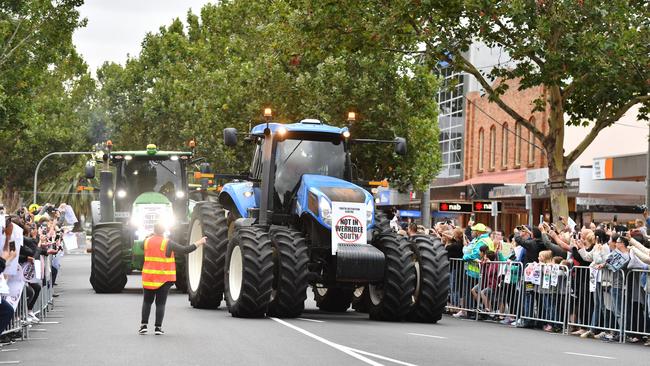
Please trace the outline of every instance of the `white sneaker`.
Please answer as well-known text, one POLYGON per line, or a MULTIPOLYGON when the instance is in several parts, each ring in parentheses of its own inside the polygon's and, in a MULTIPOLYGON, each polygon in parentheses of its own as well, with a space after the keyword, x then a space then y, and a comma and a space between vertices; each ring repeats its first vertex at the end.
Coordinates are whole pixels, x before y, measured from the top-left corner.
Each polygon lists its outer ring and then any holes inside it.
POLYGON ((453 317, 458 318, 464 317, 468 315, 467 314, 465 311, 460 311, 452 315, 453 317))
POLYGON ((29 321, 32 323, 39 323, 40 321, 40 319, 33 314, 28 314, 27 319, 29 321))

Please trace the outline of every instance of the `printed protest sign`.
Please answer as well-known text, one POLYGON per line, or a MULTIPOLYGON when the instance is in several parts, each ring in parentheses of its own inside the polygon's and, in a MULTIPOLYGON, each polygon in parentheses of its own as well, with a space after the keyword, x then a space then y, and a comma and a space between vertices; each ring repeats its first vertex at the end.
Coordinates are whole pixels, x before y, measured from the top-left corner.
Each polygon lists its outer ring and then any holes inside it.
POLYGON ((331 244, 332 255, 336 255, 339 245, 344 244, 364 244, 367 242, 366 221, 366 207, 364 203, 332 202, 332 246, 331 244))

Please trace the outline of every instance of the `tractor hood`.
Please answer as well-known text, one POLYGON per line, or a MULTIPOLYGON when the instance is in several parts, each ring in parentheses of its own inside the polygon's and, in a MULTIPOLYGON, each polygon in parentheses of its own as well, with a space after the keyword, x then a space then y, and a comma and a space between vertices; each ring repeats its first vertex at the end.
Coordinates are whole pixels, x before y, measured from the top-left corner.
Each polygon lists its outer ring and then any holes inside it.
POLYGON ((366 205, 367 217, 367 228, 374 226, 374 203, 373 196, 364 189, 354 184, 344 180, 332 177, 317 175, 306 174, 302 176, 300 185, 297 196, 297 203, 295 209, 295 213, 300 216, 304 214, 308 214, 314 217, 319 223, 328 228, 331 228, 332 202, 345 202, 362 203, 366 205))

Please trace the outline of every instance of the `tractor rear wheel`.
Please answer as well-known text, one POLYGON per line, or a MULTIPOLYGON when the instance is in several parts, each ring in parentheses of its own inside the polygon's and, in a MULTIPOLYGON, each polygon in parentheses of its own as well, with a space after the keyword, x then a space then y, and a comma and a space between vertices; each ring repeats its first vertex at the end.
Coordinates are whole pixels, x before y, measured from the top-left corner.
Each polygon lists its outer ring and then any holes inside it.
POLYGON ((433 239, 427 236, 421 235, 417 235, 410 238, 411 248, 416 271, 416 289, 413 296, 413 302, 407 319, 417 322, 435 323, 441 319, 447 302, 449 287, 449 263, 447 252, 439 239, 433 239))
POLYGON ((314 286, 313 288, 314 298, 319 309, 324 311, 333 312, 346 312, 351 305, 354 289, 350 288, 334 287, 326 288, 328 287, 320 287, 314 286))
POLYGON ((369 305, 370 319, 389 321, 400 321, 406 318, 412 303, 412 298, 415 288, 415 273, 410 244, 406 238, 393 233, 388 233, 377 237, 376 246, 385 254, 385 265, 384 278, 382 282, 368 285, 369 305))
POLYGON ((273 251, 274 272, 271 299, 267 313, 271 316, 289 318, 299 316, 304 309, 304 303, 306 296, 307 281, 309 256, 303 235, 299 232, 285 227, 273 226, 270 230, 270 235, 273 251))
POLYGON ((234 317, 251 318, 264 316, 268 309, 271 298, 273 279, 273 248, 266 229, 256 226, 235 228, 233 237, 228 244, 228 250, 225 275, 225 299, 229 311, 234 317))
POLYGON ((124 262, 122 236, 122 231, 120 227, 105 226, 92 229, 92 238, 91 271, 90 281, 92 286, 96 293, 118 293, 123 290, 127 282, 126 267, 124 262))
POLYGON ((228 243, 228 224, 226 216, 226 211, 219 203, 211 202, 199 202, 193 209, 188 243, 194 243, 204 236, 208 238, 206 244, 187 255, 186 269, 187 277, 187 287, 190 304, 195 308, 212 309, 218 308, 223 297, 224 283, 223 284, 225 256, 228 243))

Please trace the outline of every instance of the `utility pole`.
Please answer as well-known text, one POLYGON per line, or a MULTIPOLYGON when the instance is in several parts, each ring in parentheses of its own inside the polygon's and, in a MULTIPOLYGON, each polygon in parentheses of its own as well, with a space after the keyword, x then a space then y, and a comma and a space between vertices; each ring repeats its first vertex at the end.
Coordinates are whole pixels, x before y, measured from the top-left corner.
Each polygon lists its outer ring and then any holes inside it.
POLYGON ((33 203, 37 203, 37 194, 38 174, 39 170, 42 163, 48 158, 55 155, 60 155, 58 156, 67 155, 85 155, 90 154, 91 156, 94 152, 76 152, 72 151, 74 152, 53 152, 48 154, 40 160, 38 164, 37 165, 34 176, 33 199, 33 203))
POLYGON ((430 191, 430 187, 428 184, 426 188, 423 192, 421 202, 421 214, 423 226, 427 228, 431 227, 431 214, 430 191))

